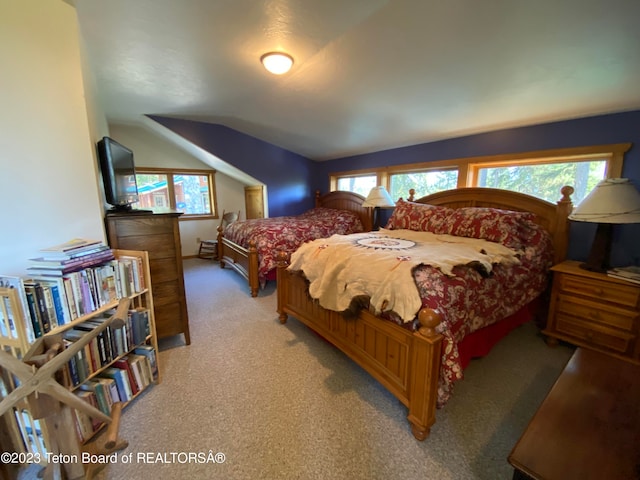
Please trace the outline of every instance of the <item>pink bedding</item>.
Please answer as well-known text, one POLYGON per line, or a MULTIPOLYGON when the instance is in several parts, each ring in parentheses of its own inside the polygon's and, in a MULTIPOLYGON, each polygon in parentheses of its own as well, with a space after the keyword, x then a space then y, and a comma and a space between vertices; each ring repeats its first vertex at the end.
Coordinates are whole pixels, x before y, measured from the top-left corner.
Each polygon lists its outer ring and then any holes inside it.
POLYGON ((257 219, 235 222, 227 226, 223 233, 224 237, 243 247, 248 249, 250 240, 255 241, 258 252, 259 264, 258 269, 259 281, 263 285, 267 279, 269 274, 276 266, 276 256, 279 251, 293 252, 304 242, 315 239, 328 237, 334 234, 346 234, 362 232, 363 226, 357 214, 346 210, 340 210, 321 207, 317 207, 297 216, 287 216, 262 219, 257 219))

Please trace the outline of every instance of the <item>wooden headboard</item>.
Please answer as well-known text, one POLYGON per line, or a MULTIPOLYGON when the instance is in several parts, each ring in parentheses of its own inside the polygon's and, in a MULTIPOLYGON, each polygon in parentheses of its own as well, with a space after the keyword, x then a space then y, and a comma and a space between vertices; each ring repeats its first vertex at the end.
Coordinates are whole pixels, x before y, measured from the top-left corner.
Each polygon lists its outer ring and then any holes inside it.
POLYGON ((320 191, 316 191, 316 207, 321 207, 352 211, 359 216, 365 231, 371 231, 373 227, 373 209, 369 207, 362 207, 365 197, 356 193, 345 191, 336 191, 330 192, 324 195, 320 195, 320 191))
POLYGON ((570 186, 563 186, 560 192, 562 198, 555 204, 536 197, 512 191, 480 187, 469 187, 453 189, 414 199, 414 190, 410 191, 409 201, 452 208, 473 207, 487 207, 515 211, 531 212, 535 214, 535 221, 552 235, 555 252, 555 264, 563 261, 566 257, 569 231, 568 224, 568 217, 574 208, 570 196, 574 193, 574 188, 570 186))

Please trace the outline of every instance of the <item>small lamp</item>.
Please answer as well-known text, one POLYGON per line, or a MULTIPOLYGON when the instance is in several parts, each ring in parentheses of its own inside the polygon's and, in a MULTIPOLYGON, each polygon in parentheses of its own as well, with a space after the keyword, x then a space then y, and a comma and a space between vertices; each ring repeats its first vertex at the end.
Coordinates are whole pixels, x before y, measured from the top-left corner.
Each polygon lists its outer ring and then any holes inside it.
POLYGON ((384 208, 395 207, 395 204, 387 191, 383 186, 377 186, 372 188, 362 205, 364 207, 374 207, 374 213, 373 217, 374 223, 373 230, 379 230, 380 212, 380 208, 384 208))
POLYGON ((571 220, 598 224, 593 244, 586 263, 580 265, 583 269, 599 272, 604 272, 610 268, 609 262, 612 240, 612 230, 614 224, 640 223, 640 193, 627 178, 603 179, 575 209, 569 218, 571 220))

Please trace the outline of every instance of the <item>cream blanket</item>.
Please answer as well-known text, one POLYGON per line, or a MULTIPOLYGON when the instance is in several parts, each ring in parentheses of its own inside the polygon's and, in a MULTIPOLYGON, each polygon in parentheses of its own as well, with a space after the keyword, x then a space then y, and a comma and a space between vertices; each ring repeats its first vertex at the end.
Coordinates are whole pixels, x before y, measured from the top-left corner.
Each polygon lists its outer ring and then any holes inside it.
POLYGON ((309 294, 328 310, 345 311, 355 296, 364 295, 370 297, 370 304, 376 315, 383 311, 394 311, 406 322, 413 320, 422 304, 412 272, 416 266, 423 264, 439 268, 445 275, 451 275, 454 266, 478 262, 487 273, 491 272, 494 264, 519 264, 516 252, 500 244, 483 240, 407 230, 391 230, 381 229, 381 231, 347 235, 335 235, 303 244, 291 257, 290 270, 302 270, 310 283, 309 294))

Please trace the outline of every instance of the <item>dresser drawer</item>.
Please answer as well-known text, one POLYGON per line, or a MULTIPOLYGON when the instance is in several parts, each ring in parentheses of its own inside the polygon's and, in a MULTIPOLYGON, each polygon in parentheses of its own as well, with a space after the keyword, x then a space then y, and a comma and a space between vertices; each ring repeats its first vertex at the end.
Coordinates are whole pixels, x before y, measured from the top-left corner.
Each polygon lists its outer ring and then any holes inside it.
POLYGON ((632 334, 604 327, 597 327, 581 319, 564 314, 558 313, 556 318, 555 329, 558 333, 571 336, 589 345, 608 349, 620 353, 626 353, 631 343, 635 338, 632 334))
POLYGON ((624 330, 629 332, 633 331, 634 323, 639 315, 636 311, 610 306, 603 308, 603 304, 571 296, 559 294, 556 308, 558 313, 562 313, 580 318, 600 325, 609 326, 624 330))
POLYGON ((640 297, 640 289, 631 285, 624 285, 616 283, 612 283, 591 278, 584 278, 579 276, 562 274, 560 277, 560 287, 561 291, 595 299, 599 302, 609 302, 614 303, 632 308, 638 308, 640 297))

